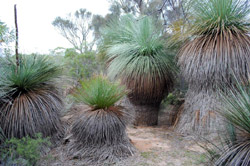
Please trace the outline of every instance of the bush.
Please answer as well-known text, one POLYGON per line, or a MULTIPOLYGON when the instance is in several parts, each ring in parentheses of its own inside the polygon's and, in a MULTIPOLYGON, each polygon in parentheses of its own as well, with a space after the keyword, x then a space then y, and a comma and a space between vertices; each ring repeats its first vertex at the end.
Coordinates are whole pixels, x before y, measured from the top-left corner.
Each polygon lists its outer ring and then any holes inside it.
POLYGON ((5 94, 0 95, 0 97, 8 96, 11 97, 10 95, 14 94, 18 95, 24 93, 28 91, 35 90, 43 85, 45 86, 55 81, 55 79, 60 77, 62 73, 61 72, 61 67, 57 65, 46 56, 31 54, 33 55, 21 55, 20 58, 21 59, 19 68, 16 64, 14 57, 5 57, 1 58, 0 67, 0 71, 5 74, 0 76, 1 80, 0 81, 0 91, 5 94))
POLYGON ((81 54, 77 53, 74 49, 66 49, 65 53, 65 57, 66 71, 69 75, 70 76, 78 82, 81 80, 85 80, 90 78, 94 75, 92 74, 96 74, 100 71, 99 67, 99 63, 94 52, 88 52, 81 54))
POLYGON ((167 97, 163 100, 162 104, 165 106, 170 105, 178 105, 182 103, 183 103, 182 98, 184 97, 182 93, 180 92, 174 91, 176 92, 170 93, 169 93, 167 97))
POLYGON ((241 85, 238 84, 235 89, 229 90, 226 94, 222 91, 222 96, 223 102, 225 106, 222 110, 222 114, 230 124, 231 124, 238 130, 240 134, 236 137, 232 137, 232 134, 230 135, 233 141, 226 145, 227 146, 226 150, 221 153, 221 155, 215 164, 221 166, 249 166, 250 164, 250 155, 249 157, 250 151, 250 89, 249 87, 245 87, 241 85))
POLYGON ((48 145, 48 146, 52 143, 50 143, 48 138, 42 138, 42 134, 38 133, 40 134, 36 134, 34 138, 30 138, 29 136, 25 137, 21 138, 23 139, 11 138, 10 140, 6 140, 4 144, 2 146, 0 150, 1 154, 1 160, 0 160, 3 164, 4 165, 12 165, 14 164, 26 166, 34 166, 41 157, 41 149, 44 145, 48 145))

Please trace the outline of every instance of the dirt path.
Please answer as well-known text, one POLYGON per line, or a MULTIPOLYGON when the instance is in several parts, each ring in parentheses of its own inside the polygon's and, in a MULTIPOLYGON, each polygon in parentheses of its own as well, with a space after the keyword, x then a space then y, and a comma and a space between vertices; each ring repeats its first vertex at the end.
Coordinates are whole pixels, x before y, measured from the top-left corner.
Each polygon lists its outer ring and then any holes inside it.
MULTIPOLYGON (((205 161, 205 157, 202 153, 202 149, 192 141, 177 135, 170 130, 166 128, 162 127, 140 127, 136 128, 129 128, 128 131, 129 136, 135 146, 138 150, 137 154, 127 159, 114 164, 114 166, 203 166, 205 161)), ((54 149, 50 152, 51 159, 46 161, 40 165, 59 166, 80 166, 85 165, 81 161, 77 159, 69 160, 66 155, 66 150, 64 146, 61 146, 54 149)))
POLYGON ((129 136, 134 144, 138 150, 138 154, 128 159, 116 164, 118 166, 124 166, 122 165, 131 166, 200 166, 204 165, 205 157, 202 153, 203 152, 201 148, 193 142, 175 134, 168 129, 163 127, 140 127, 136 128, 131 128, 128 130, 129 136))
MULTIPOLYGON (((205 157, 201 148, 189 138, 183 137, 173 132, 169 129, 163 126, 158 126, 154 127, 130 127, 126 130, 132 142, 138 150, 135 155, 127 159, 120 161, 112 166, 203 166, 205 162, 205 157)), ((42 161, 40 165, 45 166, 83 166, 84 164, 81 160, 77 159, 69 159, 67 156, 67 150, 66 145, 62 145, 58 147, 53 149, 52 149, 49 155, 51 159, 42 161)), ((78 109, 70 111, 72 112, 63 118, 68 123, 70 123, 82 112, 78 109)), ((83 107, 80 108, 83 110, 83 107)))

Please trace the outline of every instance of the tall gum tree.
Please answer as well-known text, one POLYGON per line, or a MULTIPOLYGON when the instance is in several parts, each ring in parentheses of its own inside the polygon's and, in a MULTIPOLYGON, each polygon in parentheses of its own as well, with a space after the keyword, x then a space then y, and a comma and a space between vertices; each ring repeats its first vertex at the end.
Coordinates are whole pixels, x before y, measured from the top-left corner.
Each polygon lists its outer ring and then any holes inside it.
POLYGON ((92 32, 92 22, 91 24, 92 17, 92 13, 88 11, 85 9, 78 9, 74 14, 70 14, 65 18, 60 17, 56 17, 52 24, 60 33, 64 38, 68 40, 73 47, 80 53, 85 53, 83 52, 91 51, 94 43, 93 41, 90 41, 90 37, 92 32))
POLYGON ((221 104, 217 94, 218 92, 218 86, 223 86, 225 87, 234 80, 234 76, 238 81, 249 81, 250 46, 249 25, 248 19, 250 11, 246 1, 240 0, 196 0, 192 3, 191 20, 191 25, 190 30, 187 31, 191 37, 189 39, 180 50, 178 57, 178 63, 184 76, 189 85, 183 112, 180 117, 176 130, 180 132, 189 134, 194 132, 201 135, 204 135, 216 132, 216 131, 225 129, 225 123, 217 112, 218 108, 221 104))

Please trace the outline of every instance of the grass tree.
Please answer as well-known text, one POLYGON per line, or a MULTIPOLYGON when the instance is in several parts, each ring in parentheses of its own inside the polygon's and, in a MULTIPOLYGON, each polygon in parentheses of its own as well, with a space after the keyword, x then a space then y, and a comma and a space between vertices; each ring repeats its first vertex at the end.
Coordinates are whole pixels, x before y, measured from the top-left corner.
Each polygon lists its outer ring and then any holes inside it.
POLYGON ((0 145, 4 142, 6 138, 2 129, 0 127, 0 145))
POLYGON ((248 5, 245 0, 194 0, 192 4, 190 30, 187 31, 191 37, 184 45, 179 52, 178 63, 180 65, 183 75, 189 84, 189 89, 186 96, 184 111, 181 116, 177 128, 178 132, 186 133, 195 132, 201 134, 213 133, 224 125, 222 119, 214 112, 221 103, 220 103, 216 94, 218 84, 224 84, 226 87, 226 83, 231 82, 233 78, 230 74, 231 72, 235 73, 236 78, 240 80, 245 81, 249 79, 250 48, 249 25, 248 18, 250 11, 248 5))
POLYGON ((250 165, 250 90, 249 86, 245 87, 239 84, 235 89, 229 90, 228 94, 222 93, 222 101, 225 106, 222 110, 222 116, 232 125, 236 128, 235 137, 231 142, 225 141, 228 144, 224 144, 224 147, 222 151, 220 151, 220 157, 216 160, 215 165, 222 166, 246 166, 250 165))
POLYGON ((246 166, 250 165, 250 105, 250 88, 248 84, 248 87, 242 85, 238 82, 235 86, 230 89, 224 89, 219 92, 221 97, 222 102, 224 106, 220 108, 220 113, 225 119, 229 125, 229 131, 227 136, 220 135, 221 138, 220 141, 212 142, 208 142, 206 149, 208 153, 208 159, 211 161, 212 165, 221 166, 246 166))
POLYGON ((175 69, 173 64, 173 55, 167 48, 165 42, 162 37, 162 32, 161 25, 149 17, 142 17, 137 19, 129 15, 121 17, 119 20, 111 22, 103 31, 104 42, 108 59, 108 75, 112 78, 121 79, 122 84, 126 86, 130 91, 128 95, 129 100, 132 104, 136 112, 135 125, 157 125, 159 106, 162 100, 172 87, 173 83, 173 74, 175 69))
POLYGON ((13 57, 2 57, 0 64, 0 127, 7 138, 15 137, 20 138, 27 136, 33 137, 37 133, 42 133, 44 137, 49 137, 60 136, 55 133, 62 132, 62 124, 60 118, 60 112, 64 106, 57 86, 57 80, 61 75, 61 67, 56 65, 46 56, 29 55, 25 56, 24 55, 19 57, 21 61, 18 67, 13 57))
POLYGON ((126 127, 130 122, 132 118, 130 113, 125 108, 114 104, 126 95, 127 92, 124 87, 117 83, 112 83, 103 76, 97 76, 92 79, 88 81, 82 83, 80 87, 76 91, 74 95, 78 101, 83 103, 89 106, 89 109, 85 110, 81 116, 72 124, 72 128, 71 130, 73 138, 73 142, 69 146, 69 154, 72 156, 82 158, 86 163, 90 165, 99 164, 108 164, 113 163, 119 160, 127 157, 133 155, 135 150, 128 137, 126 133, 126 127))

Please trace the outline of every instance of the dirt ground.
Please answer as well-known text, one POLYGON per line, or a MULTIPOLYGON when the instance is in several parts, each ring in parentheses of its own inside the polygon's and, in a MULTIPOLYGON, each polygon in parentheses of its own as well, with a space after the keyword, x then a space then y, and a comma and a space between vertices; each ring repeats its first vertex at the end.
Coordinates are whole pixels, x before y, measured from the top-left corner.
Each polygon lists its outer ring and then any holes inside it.
MULTIPOLYGON (((114 166, 201 166, 205 165, 206 158, 201 147, 199 147, 191 137, 184 137, 175 133, 170 129, 165 126, 147 127, 134 127, 132 126, 127 129, 127 132, 132 142, 137 149, 137 153, 133 156, 121 161, 117 163, 111 164, 114 166)), ((81 160, 77 159, 69 159, 66 154, 67 154, 66 145, 62 145, 51 150, 49 154, 47 159, 42 161, 39 165, 46 166, 83 166, 84 164, 81 160)), ((73 117, 80 113, 80 111, 74 110, 77 112, 71 114, 66 117, 67 121, 72 121, 73 117)))

